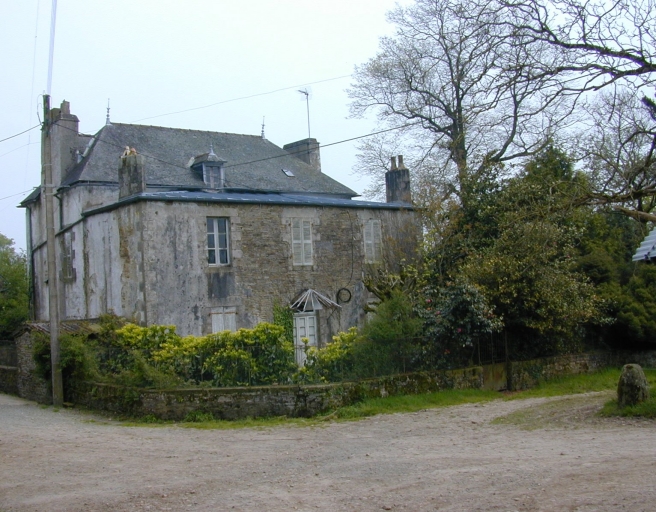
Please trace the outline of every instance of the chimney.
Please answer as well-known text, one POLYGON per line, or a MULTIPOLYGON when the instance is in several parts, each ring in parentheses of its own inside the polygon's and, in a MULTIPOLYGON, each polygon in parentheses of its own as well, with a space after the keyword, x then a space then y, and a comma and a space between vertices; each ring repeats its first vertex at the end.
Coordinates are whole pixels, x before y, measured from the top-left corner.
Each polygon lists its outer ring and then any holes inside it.
POLYGON ((126 148, 126 150, 120 159, 119 172, 119 200, 129 196, 146 191, 145 168, 145 160, 143 156, 137 154, 135 148, 126 148))
POLYGON ((77 162, 76 153, 79 143, 78 131, 79 125, 79 119, 70 113, 70 103, 67 101, 62 101, 60 108, 52 108, 49 113, 48 119, 50 126, 51 148, 52 178, 54 186, 59 186, 70 170, 77 162))
POLYGON ((308 164, 317 172, 321 172, 320 151, 320 145, 315 138, 309 138, 287 144, 283 148, 284 150, 308 164))
POLYGON ((386 199, 388 203, 395 202, 400 202, 410 204, 412 203, 410 184, 410 177, 408 168, 403 164, 403 155, 398 155, 398 167, 396 157, 391 157, 391 169, 385 173, 386 191, 386 199))

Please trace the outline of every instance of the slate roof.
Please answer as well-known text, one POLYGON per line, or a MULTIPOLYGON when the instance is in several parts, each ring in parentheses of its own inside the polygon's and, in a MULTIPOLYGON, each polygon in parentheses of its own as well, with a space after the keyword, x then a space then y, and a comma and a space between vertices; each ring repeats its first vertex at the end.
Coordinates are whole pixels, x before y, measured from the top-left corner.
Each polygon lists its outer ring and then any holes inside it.
POLYGON ((194 191, 187 191, 171 190, 169 191, 147 191, 127 197, 117 202, 90 210, 84 212, 83 215, 87 216, 117 208, 123 205, 139 201, 171 201, 205 203, 260 204, 306 206, 339 207, 375 209, 413 209, 410 205, 399 202, 386 203, 357 200, 325 195, 313 195, 236 191, 212 192, 200 190, 194 191))
POLYGON ((118 183, 119 158, 126 146, 133 147, 146 158, 145 168, 147 186, 186 189, 206 188, 201 176, 189 168, 190 160, 212 149, 224 161, 226 187, 234 189, 327 195, 349 198, 357 196, 357 193, 321 172, 315 170, 307 164, 276 145, 258 136, 158 127, 154 126, 113 123, 105 126, 90 140, 89 147, 83 160, 72 169, 62 182, 63 186, 87 182, 118 183), (291 170, 295 177, 288 177, 282 169, 291 170))
POLYGON ((656 258, 656 228, 654 228, 647 236, 642 242, 640 246, 637 250, 632 259, 634 261, 649 261, 656 258))

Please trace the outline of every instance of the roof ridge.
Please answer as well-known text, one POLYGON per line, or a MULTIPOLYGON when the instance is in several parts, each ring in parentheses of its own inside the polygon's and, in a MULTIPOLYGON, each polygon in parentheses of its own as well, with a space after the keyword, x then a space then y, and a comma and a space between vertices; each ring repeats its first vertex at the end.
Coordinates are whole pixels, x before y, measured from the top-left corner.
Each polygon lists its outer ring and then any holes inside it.
MULTIPOLYGON (((167 130, 173 130, 183 132, 194 132, 210 134, 231 135, 241 136, 246 137, 251 137, 261 139, 261 135, 227 132, 204 130, 193 129, 185 128, 178 128, 154 125, 150 125, 129 123, 124 123, 112 122, 112 125, 108 126, 131 126, 141 128, 153 128, 167 130)), ((103 130, 107 125, 102 127, 99 131, 103 130)))

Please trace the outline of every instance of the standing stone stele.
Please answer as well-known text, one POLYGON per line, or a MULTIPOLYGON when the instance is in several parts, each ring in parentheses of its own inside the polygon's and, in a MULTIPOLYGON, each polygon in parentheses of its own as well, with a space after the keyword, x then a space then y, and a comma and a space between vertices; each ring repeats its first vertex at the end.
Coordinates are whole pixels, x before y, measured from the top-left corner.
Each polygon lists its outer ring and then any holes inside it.
POLYGON ((618 406, 621 408, 628 406, 632 406, 649 399, 649 387, 644 373, 640 365, 636 364, 628 364, 623 367, 618 384, 617 395, 618 393, 618 406))

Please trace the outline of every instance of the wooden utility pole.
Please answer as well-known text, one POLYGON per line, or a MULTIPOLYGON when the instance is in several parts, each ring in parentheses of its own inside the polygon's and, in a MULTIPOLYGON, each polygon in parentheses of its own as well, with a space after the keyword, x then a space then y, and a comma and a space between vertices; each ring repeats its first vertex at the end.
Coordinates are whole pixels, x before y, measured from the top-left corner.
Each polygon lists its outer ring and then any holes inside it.
POLYGON ((61 366, 59 335, 59 299, 55 249, 56 245, 54 217, 54 198, 56 186, 53 182, 51 129, 52 123, 50 108, 50 95, 44 94, 44 121, 42 127, 42 163, 44 203, 45 211, 48 284, 49 310, 49 326, 50 334, 53 405, 59 407, 63 405, 63 384, 61 366))

